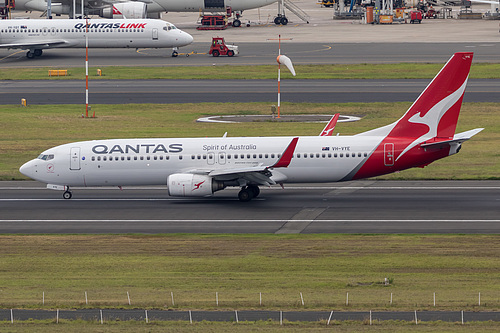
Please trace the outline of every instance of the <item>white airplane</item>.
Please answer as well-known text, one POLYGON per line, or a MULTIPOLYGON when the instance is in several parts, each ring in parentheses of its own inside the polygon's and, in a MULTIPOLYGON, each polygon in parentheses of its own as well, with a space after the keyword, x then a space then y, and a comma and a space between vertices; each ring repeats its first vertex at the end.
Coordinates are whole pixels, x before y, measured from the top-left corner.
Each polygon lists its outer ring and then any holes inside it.
MULTIPOLYGON (((263 7, 276 2, 278 0, 136 0, 129 1, 117 0, 90 0, 85 3, 85 15, 98 15, 105 18, 121 18, 136 19, 149 17, 152 18, 160 18, 160 13, 165 12, 226 12, 226 7, 231 7, 233 12, 238 13, 238 17, 245 10, 263 7)), ((81 1, 76 1, 76 8, 73 8, 74 0, 52 0, 51 13, 58 15, 73 15, 77 7, 81 13, 81 1)), ((39 11, 43 12, 47 10, 47 0, 15 0, 15 10, 24 11, 39 11)))
MULTIPOLYGON (((177 55, 177 48, 192 43, 193 37, 189 34, 177 28, 172 24, 161 20, 146 19, 132 20, 125 20, 88 20, 88 38, 89 48, 173 48, 173 56, 177 55)), ((53 20, 40 19, 36 20, 25 19, 23 20, 0 20, 0 48, 17 49, 23 49, 28 50, 27 55, 29 59, 42 55, 43 49, 58 48, 86 48, 86 20, 63 19, 53 20)))
POLYGON ((434 161, 459 152, 462 143, 481 131, 481 128, 455 134, 456 126, 472 60, 473 52, 454 54, 447 63, 403 116, 392 124, 353 136, 260 137, 176 138, 150 139, 122 139, 90 141, 71 143, 48 149, 38 157, 21 166, 20 173, 46 184, 49 189, 65 190, 63 197, 67 199, 73 197, 70 188, 74 186, 106 186, 167 185, 170 196, 191 197, 204 197, 230 186, 241 187, 238 197, 242 201, 248 201, 260 194, 259 187, 287 183, 332 182, 353 180, 382 175, 414 167, 423 167, 434 161))

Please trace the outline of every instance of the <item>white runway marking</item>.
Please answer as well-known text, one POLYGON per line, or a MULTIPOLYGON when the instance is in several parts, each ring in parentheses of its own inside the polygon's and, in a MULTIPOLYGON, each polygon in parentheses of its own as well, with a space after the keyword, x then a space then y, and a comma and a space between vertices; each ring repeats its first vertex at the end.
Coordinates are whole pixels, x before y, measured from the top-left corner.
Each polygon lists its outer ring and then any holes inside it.
MULTIPOLYGON (((286 219, 272 220, 262 219, 264 220, 236 220, 232 219, 228 220, 222 220, 216 219, 212 220, 188 219, 184 220, 180 219, 162 220, 144 220, 140 219, 122 220, 117 219, 105 220, 92 220, 86 219, 64 220, 36 219, 28 220, 22 219, 12 220, 6 219, 8 220, 0 220, 0 223, 11 222, 38 223, 44 223, 48 222, 53 223, 67 223, 71 222, 86 223, 102 222, 109 223, 136 223, 140 222, 145 223, 177 223, 181 222, 186 223, 192 222, 199 223, 197 222, 208 223, 212 222, 223 223, 246 223, 250 222, 273 223, 283 223, 291 221, 296 222, 311 222, 311 220, 290 220, 286 219)), ((337 220, 313 220, 314 223, 354 222, 358 223, 363 222, 379 223, 384 222, 411 223, 426 223, 430 222, 449 223, 479 223, 483 222, 498 223, 500 222, 500 220, 470 219, 449 219, 445 220, 433 219, 410 219, 406 220, 402 219, 393 219, 389 220, 381 219, 364 219, 358 220, 339 219, 337 220)))
MULTIPOLYGON (((483 189, 494 190, 499 190, 500 186, 288 186, 284 183, 285 189, 291 189, 295 190, 299 189, 318 190, 352 189, 383 190, 416 190, 420 189, 427 190, 447 190, 451 189, 472 190, 479 190, 483 189)), ((123 187, 123 191, 144 190, 168 191, 166 187, 158 188, 160 187, 123 187)), ((117 187, 72 187, 71 189, 75 191, 78 190, 113 190, 120 191, 117 187)), ((43 187, 0 187, 1 190, 48 190, 47 188, 43 187)), ((281 187, 262 187, 263 190, 282 190, 281 187)), ((239 190, 239 188, 229 188, 225 190, 239 190)))

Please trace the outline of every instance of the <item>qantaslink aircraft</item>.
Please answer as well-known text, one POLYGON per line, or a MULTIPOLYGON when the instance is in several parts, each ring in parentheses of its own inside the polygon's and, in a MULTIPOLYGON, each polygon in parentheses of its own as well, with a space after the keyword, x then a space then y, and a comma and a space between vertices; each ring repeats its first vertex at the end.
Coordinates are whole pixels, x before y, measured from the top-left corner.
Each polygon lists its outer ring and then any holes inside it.
POLYGON ((230 186, 241 187, 238 197, 242 201, 248 201, 260 194, 259 186, 289 183, 332 182, 347 181, 382 175, 414 167, 423 167, 439 159, 458 153, 463 142, 480 132, 482 128, 455 134, 456 127, 471 64, 474 53, 454 53, 447 63, 402 117, 389 125, 352 136, 234 137, 200 138, 124 139, 102 140, 71 143, 48 149, 37 158, 26 163, 19 169, 22 174, 47 184, 47 188, 65 190, 63 198, 71 198, 70 188, 74 186, 107 186, 166 185, 170 196, 189 197, 204 197, 230 186))
POLYGON ((42 55, 43 49, 60 48, 86 48, 86 34, 88 34, 88 42, 89 48, 174 48, 172 56, 177 56, 177 48, 191 44, 194 38, 189 34, 177 28, 171 23, 161 20, 146 19, 128 20, 123 19, 107 20, 98 19, 94 20, 59 19, 55 20, 39 19, 22 19, 18 20, 0 20, 0 48, 29 50, 26 55, 30 59, 42 55))

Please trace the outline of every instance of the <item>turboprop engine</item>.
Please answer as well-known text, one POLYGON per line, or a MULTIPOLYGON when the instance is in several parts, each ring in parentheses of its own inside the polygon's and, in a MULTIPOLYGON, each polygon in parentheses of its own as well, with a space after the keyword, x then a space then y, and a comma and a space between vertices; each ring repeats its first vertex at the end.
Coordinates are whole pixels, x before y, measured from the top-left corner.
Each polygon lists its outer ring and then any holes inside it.
POLYGON ((193 174, 171 174, 167 180, 168 192, 170 196, 193 197, 199 197, 212 195, 215 192, 225 188, 224 182, 217 181, 210 176, 193 174))
POLYGON ((140 19, 147 18, 147 5, 142 2, 125 2, 121 3, 117 3, 109 6, 101 10, 99 16, 106 18, 113 18, 117 19, 121 18, 128 19, 140 19))

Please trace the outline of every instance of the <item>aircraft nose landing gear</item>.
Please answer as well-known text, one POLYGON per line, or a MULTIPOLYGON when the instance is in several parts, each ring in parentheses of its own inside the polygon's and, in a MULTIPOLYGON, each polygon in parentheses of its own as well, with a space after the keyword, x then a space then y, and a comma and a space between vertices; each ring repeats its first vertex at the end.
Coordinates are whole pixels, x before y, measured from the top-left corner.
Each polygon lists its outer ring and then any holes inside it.
POLYGON ((69 187, 63 194, 63 198, 66 199, 71 199, 72 197, 72 193, 69 189, 69 187))

